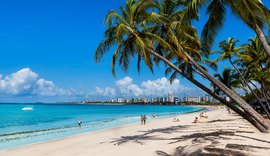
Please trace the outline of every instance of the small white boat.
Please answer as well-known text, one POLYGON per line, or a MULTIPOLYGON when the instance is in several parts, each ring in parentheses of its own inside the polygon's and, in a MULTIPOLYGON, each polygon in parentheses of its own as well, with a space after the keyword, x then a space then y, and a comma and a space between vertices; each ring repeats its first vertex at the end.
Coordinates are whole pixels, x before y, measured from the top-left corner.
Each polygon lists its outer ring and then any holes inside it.
POLYGON ((33 107, 34 106, 26 106, 21 109, 24 111, 29 111, 34 110, 33 107))

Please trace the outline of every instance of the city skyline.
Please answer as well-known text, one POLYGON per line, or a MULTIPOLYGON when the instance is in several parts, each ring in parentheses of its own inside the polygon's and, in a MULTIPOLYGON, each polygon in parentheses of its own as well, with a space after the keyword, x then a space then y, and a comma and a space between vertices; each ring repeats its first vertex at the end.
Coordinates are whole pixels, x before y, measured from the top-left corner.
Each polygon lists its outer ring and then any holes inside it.
MULTIPOLYGON (((91 103, 96 102, 101 103, 105 102, 105 103, 109 102, 110 103, 128 103, 132 104, 141 103, 149 104, 154 103, 159 104, 157 103, 170 104, 178 104, 188 102, 192 103, 210 102, 215 103, 219 101, 207 94, 196 96, 184 96, 180 97, 176 96, 172 93, 169 93, 166 98, 165 96, 162 97, 153 97, 149 98, 145 97, 135 98, 137 97, 125 98, 121 97, 110 99, 105 100, 101 101, 82 101, 79 103, 91 103)), ((224 96, 225 99, 228 97, 224 96)), ((60 101, 59 103, 61 103, 60 101)))

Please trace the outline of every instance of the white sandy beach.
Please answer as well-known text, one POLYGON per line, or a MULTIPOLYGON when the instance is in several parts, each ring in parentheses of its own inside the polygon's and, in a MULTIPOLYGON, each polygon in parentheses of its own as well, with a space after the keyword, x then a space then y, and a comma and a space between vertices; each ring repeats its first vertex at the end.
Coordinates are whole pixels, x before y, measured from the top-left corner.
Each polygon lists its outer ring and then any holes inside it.
POLYGON ((199 116, 199 112, 177 116, 180 120, 180 122, 173 122, 173 117, 164 119, 149 120, 146 125, 134 124, 118 128, 84 134, 67 138, 61 139, 5 150, 0 151, 0 156, 86 156, 154 156, 189 155, 270 155, 270 134, 265 134, 261 133, 250 124, 234 113, 228 114, 226 110, 218 108, 208 112, 206 114, 210 118, 206 119, 200 119, 198 124, 191 124, 195 117, 199 116))

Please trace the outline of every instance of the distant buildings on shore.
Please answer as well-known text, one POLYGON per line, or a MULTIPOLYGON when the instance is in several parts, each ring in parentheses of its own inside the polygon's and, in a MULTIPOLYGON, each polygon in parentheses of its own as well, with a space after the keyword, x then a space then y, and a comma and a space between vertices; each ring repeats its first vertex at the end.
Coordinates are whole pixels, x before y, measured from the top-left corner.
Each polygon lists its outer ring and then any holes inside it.
POLYGON ((219 102, 211 96, 207 95, 199 96, 192 96, 194 97, 189 96, 181 98, 177 97, 170 93, 167 97, 163 97, 147 98, 118 98, 112 99, 105 101, 85 101, 81 103, 92 103, 96 102, 115 103, 128 103, 135 104, 139 103, 146 104, 173 104, 190 103, 195 103, 193 104, 200 103, 215 103, 219 102))

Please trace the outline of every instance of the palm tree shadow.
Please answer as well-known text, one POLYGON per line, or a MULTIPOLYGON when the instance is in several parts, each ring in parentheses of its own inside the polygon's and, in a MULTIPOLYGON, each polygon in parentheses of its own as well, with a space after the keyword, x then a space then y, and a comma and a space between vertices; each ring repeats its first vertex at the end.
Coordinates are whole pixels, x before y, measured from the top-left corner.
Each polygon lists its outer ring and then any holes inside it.
MULTIPOLYGON (((225 144, 221 149, 219 145, 223 145, 224 141, 221 140, 238 140, 249 139, 265 143, 270 143, 270 141, 259 139, 244 135, 244 134, 253 133, 252 131, 244 130, 229 129, 223 130, 217 129, 213 129, 209 132, 194 131, 194 133, 189 135, 184 135, 179 137, 169 138, 164 137, 160 137, 158 133, 170 134, 173 133, 181 133, 186 132, 191 130, 196 127, 189 125, 185 125, 183 126, 173 126, 164 128, 152 129, 145 131, 137 131, 142 134, 136 135, 126 136, 122 136, 119 138, 114 138, 112 142, 108 142, 118 146, 131 142, 141 145, 144 145, 144 141, 159 140, 166 140, 170 142, 167 144, 173 144, 190 140, 193 145, 184 146, 180 146, 176 148, 174 154, 170 155, 164 151, 156 151, 156 155, 161 156, 165 156, 188 155, 242 155, 244 156, 249 154, 247 152, 256 150, 257 149, 261 149, 266 150, 270 149, 269 147, 256 146, 237 144, 225 144), (191 146, 195 147, 191 153, 186 152, 191 146), (232 136, 236 136, 236 138, 232 138, 232 136)), ((218 122, 222 122, 222 120, 218 120, 210 123, 218 122)), ((226 120, 229 122, 228 125, 232 120, 226 120)))
POLYGON ((179 130, 185 130, 189 128, 191 126, 186 125, 182 126, 180 125, 178 126, 174 126, 163 128, 153 129, 145 131, 140 131, 138 132, 142 132, 147 135, 147 134, 156 133, 164 133, 169 134, 177 132, 179 132, 179 130))
POLYGON ((223 136, 229 136, 234 135, 234 132, 228 131, 219 130, 219 131, 212 132, 206 133, 195 133, 190 135, 186 135, 179 137, 175 138, 171 138, 170 140, 174 140, 168 144, 171 144, 184 141, 191 139, 193 139, 192 142, 195 143, 203 143, 201 142, 203 139, 204 143, 206 141, 211 141, 213 142, 217 140, 215 139, 220 139, 227 140, 231 139, 223 136))
POLYGON ((220 119, 216 120, 212 120, 207 122, 208 123, 214 123, 219 122, 217 123, 224 122, 235 121, 235 119, 220 119))
POLYGON ((144 135, 136 135, 132 136, 120 136, 122 137, 118 139, 114 139, 116 140, 109 142, 112 143, 115 145, 119 145, 118 146, 129 142, 133 142, 138 144, 143 145, 143 141, 150 140, 164 140, 164 138, 160 138, 160 137, 154 135, 150 136, 144 135))
POLYGON ((190 126, 172 126, 170 127, 162 128, 147 130, 149 131, 137 131, 142 133, 144 134, 129 136, 121 136, 121 138, 114 139, 114 140, 109 143, 113 143, 115 145, 121 145, 129 142, 133 142, 138 144, 143 145, 143 141, 148 140, 169 140, 169 138, 162 138, 157 136, 159 135, 152 135, 155 133, 164 133, 169 134, 174 133, 178 131, 184 129, 188 129, 186 128, 190 126))
MULTIPOLYGON (((192 144, 193 145, 184 146, 180 146, 176 148, 175 152, 171 155, 163 151, 156 151, 156 154, 160 156, 175 156, 179 155, 183 156, 188 155, 201 155, 205 156, 212 155, 241 155, 245 156, 246 155, 250 155, 248 152, 257 150, 258 149, 270 150, 270 147, 256 146, 251 145, 233 144, 226 144, 225 148, 218 148, 218 147, 222 142, 219 141, 224 140, 232 140, 231 136, 236 136, 244 138, 252 139, 258 141, 266 143, 270 143, 269 141, 257 139, 257 138, 248 137, 243 135, 238 134, 241 133, 246 133, 246 131, 238 131, 237 133, 232 131, 219 130, 219 131, 212 132, 206 133, 193 133, 195 134, 180 136, 182 137, 171 138, 172 142, 168 143, 171 144, 182 142, 189 140, 191 140, 192 144), (199 147, 195 148, 191 151, 189 150, 192 146, 194 147, 198 146, 199 147)), ((234 140, 238 140, 240 139, 236 139, 234 140)))

